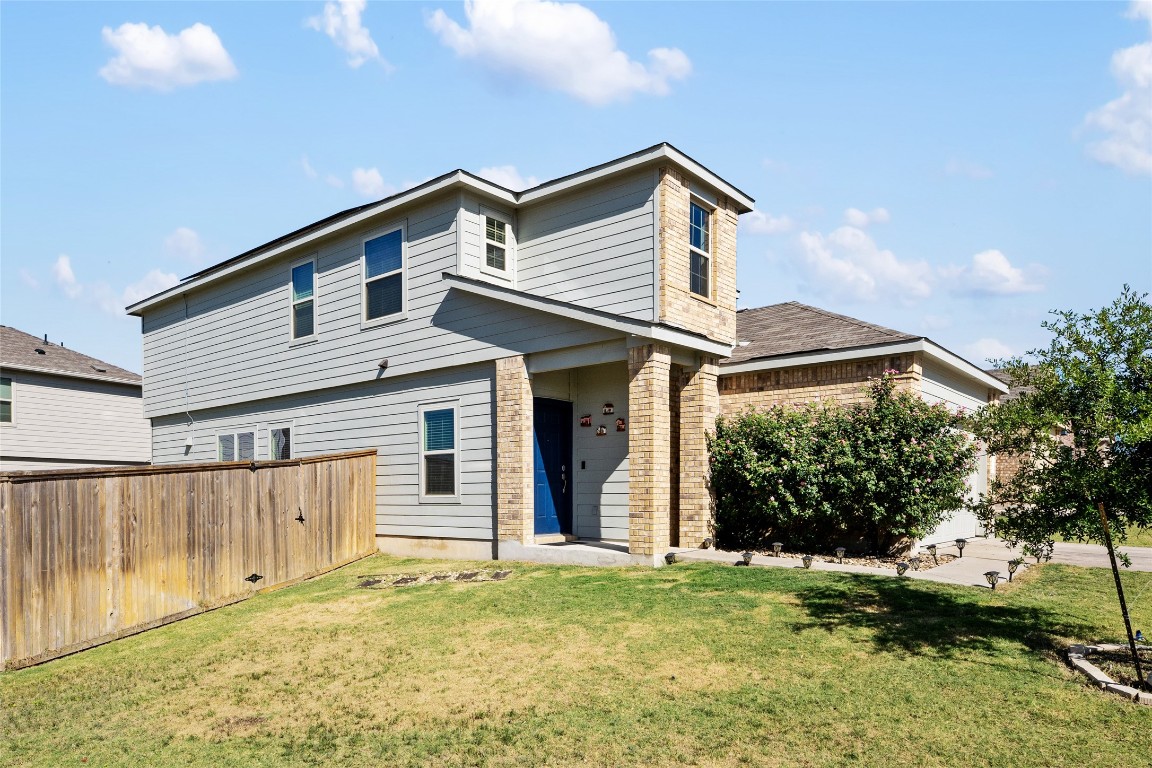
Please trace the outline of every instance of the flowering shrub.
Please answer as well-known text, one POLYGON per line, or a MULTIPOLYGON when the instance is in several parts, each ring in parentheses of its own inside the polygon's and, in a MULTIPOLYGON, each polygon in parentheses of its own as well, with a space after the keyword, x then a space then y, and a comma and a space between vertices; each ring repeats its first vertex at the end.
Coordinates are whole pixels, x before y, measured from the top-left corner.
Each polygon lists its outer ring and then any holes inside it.
POLYGON ((922 537, 965 502, 966 478, 973 470, 975 450, 971 440, 959 429, 961 416, 950 413, 944 405, 930 405, 912 393, 896 390, 895 371, 888 371, 869 384, 869 403, 838 407, 810 405, 798 408, 777 407, 720 421, 710 445, 712 482, 716 502, 715 535, 717 546, 728 549, 761 548, 780 540, 790 549, 829 548, 839 544, 885 553, 907 539, 922 537))

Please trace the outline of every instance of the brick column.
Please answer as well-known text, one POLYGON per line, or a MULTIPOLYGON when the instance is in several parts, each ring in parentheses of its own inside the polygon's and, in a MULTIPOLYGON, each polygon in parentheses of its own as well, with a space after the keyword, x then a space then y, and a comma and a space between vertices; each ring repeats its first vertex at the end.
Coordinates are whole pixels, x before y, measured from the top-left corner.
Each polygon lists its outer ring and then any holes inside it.
POLYGON ((496 360, 496 482, 498 539, 527 544, 533 541, 533 505, 532 482, 533 460, 533 414, 532 391, 523 355, 496 360))
POLYGON ((679 510, 680 527, 679 544, 685 547, 698 547, 706 536, 711 535, 712 512, 707 435, 714 432, 716 420, 721 410, 717 383, 718 361, 713 357, 701 356, 697 370, 687 372, 688 380, 681 395, 679 510))
POLYGON ((659 555, 667 550, 669 543, 671 437, 670 396, 671 350, 667 345, 651 344, 629 348, 629 551, 634 554, 659 555))

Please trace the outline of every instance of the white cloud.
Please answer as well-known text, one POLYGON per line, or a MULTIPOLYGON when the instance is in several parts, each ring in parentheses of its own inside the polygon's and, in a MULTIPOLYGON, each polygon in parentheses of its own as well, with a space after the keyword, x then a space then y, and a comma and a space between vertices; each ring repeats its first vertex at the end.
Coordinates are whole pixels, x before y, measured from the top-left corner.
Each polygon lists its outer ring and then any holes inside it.
POLYGON ((326 34, 340 48, 348 54, 347 62, 350 67, 358 68, 370 60, 377 60, 390 71, 391 65, 380 56, 379 50, 368 29, 362 25, 361 16, 366 7, 366 0, 340 0, 325 2, 322 15, 310 18, 305 22, 308 27, 326 34))
POLYGON ((324 181, 329 185, 335 188, 342 188, 346 185, 344 181, 334 174, 327 174, 324 181))
POLYGON ((970 265, 946 267, 941 269, 941 273, 950 280, 956 291, 984 295, 1012 295, 1042 291, 1043 285, 1039 280, 1041 268, 1035 264, 1026 271, 1011 264, 1009 260, 1001 251, 992 249, 975 254, 970 265))
POLYGON ((168 256, 176 258, 195 264, 201 263, 205 260, 206 249, 197 232, 187 227, 178 227, 164 240, 164 250, 168 256))
POLYGON ((534 176, 522 176, 515 166, 511 165, 498 166, 481 168, 477 173, 477 175, 498 185, 517 192, 537 186, 540 181, 534 176))
POLYGON ((151 270, 141 279, 127 286, 117 293, 107 282, 101 281, 89 284, 85 284, 78 281, 73 271, 70 259, 67 255, 61 254, 53 265, 52 272, 57 283, 67 296, 72 299, 95 305, 109 314, 116 316, 125 316, 124 307, 173 286, 179 282, 177 275, 156 269, 151 270))
POLYGON ((40 284, 38 279, 29 271, 22 267, 19 271, 21 279, 27 287, 34 289, 39 288, 40 284))
POLYGON ((791 231, 794 227, 794 222, 789 216, 783 215, 776 217, 761 211, 753 211, 740 217, 739 225, 741 229, 749 234, 757 235, 764 234, 779 234, 791 231))
POLYGON ((844 213, 845 223, 852 227, 863 228, 875 223, 886 223, 890 221, 890 213, 884 208, 875 208, 871 212, 867 212, 854 208, 847 208, 844 213))
POLYGON ((62 290, 71 298, 77 298, 83 293, 83 289, 77 280, 71 266, 70 257, 62 253, 58 257, 52 268, 52 272, 55 280, 62 290))
POLYGON ((826 298, 854 301, 888 301, 906 303, 929 296, 932 291, 932 269, 925 261, 901 261, 889 250, 881 249, 867 233, 857 227, 843 226, 826 235, 804 231, 799 238, 802 253, 799 266, 806 277, 806 290, 826 298))
POLYGON ((381 173, 374 167, 369 169, 355 168, 352 173, 352 184, 354 189, 364 197, 379 198, 392 194, 395 190, 384 182, 381 173))
POLYGON ((612 28, 588 8, 576 3, 549 2, 545 0, 470 0, 464 4, 468 28, 464 28, 439 8, 428 19, 428 25, 442 43, 463 58, 471 59, 501 75, 524 79, 568 94, 586 103, 598 106, 627 100, 637 93, 664 95, 670 92, 672 82, 687 77, 693 68, 689 59, 680 49, 660 47, 649 50, 647 64, 635 61, 618 48, 612 28))
POLYGON ((237 76, 237 70, 219 38, 211 27, 198 22, 174 35, 169 35, 159 26, 150 27, 144 23, 124 23, 116 30, 106 27, 101 31, 104 41, 119 53, 98 72, 107 82, 117 85, 151 88, 162 91, 203 82, 230 79, 237 76))
POLYGON ((174 273, 167 273, 157 269, 152 269, 141 279, 125 287, 119 297, 114 314, 122 314, 125 307, 174 286, 179 283, 179 278, 174 273))
POLYGON ((318 177, 318 173, 311 164, 308 157, 305 155, 301 155, 301 165, 306 177, 313 180, 318 177))
POLYGON ((979 364, 989 361, 1013 357, 1014 351, 1008 345, 995 338, 981 338, 963 347, 968 359, 979 364))
POLYGON ((988 168, 979 164, 962 160, 956 158, 952 158, 945 164, 945 173, 954 176, 961 176, 976 180, 985 180, 993 176, 993 172, 988 168))
MULTIPOLYGON (((1087 125, 1103 133, 1104 137, 1089 144, 1087 148, 1089 155, 1099 162, 1116 167, 1132 175, 1152 175, 1152 40, 1114 52, 1111 63, 1112 74, 1124 90, 1121 96, 1089 113, 1085 120, 1087 125)), ((1152 2, 1132 3, 1127 16, 1134 19, 1148 19, 1152 35, 1152 2)))
POLYGON ((927 314, 921 320, 921 325, 928 330, 937 330, 947 328, 952 326, 952 321, 950 317, 943 315, 927 314))

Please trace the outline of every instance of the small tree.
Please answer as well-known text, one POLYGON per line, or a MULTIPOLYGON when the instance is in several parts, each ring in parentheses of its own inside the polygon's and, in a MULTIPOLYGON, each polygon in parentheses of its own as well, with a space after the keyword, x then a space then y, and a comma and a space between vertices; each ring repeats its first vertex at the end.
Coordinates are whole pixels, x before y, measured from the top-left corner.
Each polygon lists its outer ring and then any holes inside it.
MULTIPOLYGON (((1013 454, 1021 458, 1019 471, 1008 480, 991 482, 990 492, 973 507, 984 523, 1013 544, 1024 543, 1029 552, 1039 557, 1050 556, 1056 538, 1098 542, 1112 550, 1132 526, 1152 527, 1152 305, 1125 285, 1121 296, 1107 308, 1087 314, 1054 311, 1055 319, 1042 324, 1054 337, 1048 348, 1031 351, 1034 363, 1018 358, 1000 362, 1020 395, 1002 404, 981 409, 972 420, 972 429, 996 454, 1013 454)), ((1129 623, 1114 556, 1115 582, 1125 622, 1129 623)))

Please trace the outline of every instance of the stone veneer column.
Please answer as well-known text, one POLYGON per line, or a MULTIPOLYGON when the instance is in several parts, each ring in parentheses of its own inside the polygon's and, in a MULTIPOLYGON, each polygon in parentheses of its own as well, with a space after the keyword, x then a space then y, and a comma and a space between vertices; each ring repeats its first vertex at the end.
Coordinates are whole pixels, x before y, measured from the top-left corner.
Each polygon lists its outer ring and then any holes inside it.
POLYGON ((680 528, 679 543, 681 547, 699 547, 705 537, 711 535, 712 513, 708 443, 708 434, 713 433, 720 410, 718 383, 718 362, 716 358, 701 355, 697 370, 688 372, 688 381, 681 394, 679 509, 680 528))
POLYGON ((632 554, 655 555, 665 552, 669 545, 671 436, 670 394, 671 350, 667 345, 649 344, 630 348, 628 352, 629 376, 629 550, 632 554))
POLYGON ((530 544, 533 539, 532 479, 533 461, 533 406, 531 386, 523 355, 496 360, 496 481, 498 540, 530 544))

